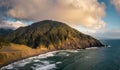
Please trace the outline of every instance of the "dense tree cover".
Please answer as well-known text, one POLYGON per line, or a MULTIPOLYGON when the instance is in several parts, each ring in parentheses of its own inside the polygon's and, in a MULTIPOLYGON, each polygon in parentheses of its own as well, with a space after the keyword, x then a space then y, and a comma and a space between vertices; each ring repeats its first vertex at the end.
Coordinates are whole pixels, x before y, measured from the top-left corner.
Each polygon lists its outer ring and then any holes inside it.
POLYGON ((24 27, 19 28, 10 34, 8 35, 6 39, 12 42, 19 44, 24 44, 33 48, 37 48, 40 44, 41 46, 41 44, 46 46, 47 47, 51 44, 55 46, 57 48, 61 42, 62 43, 63 43, 68 40, 72 40, 74 38, 78 39, 82 41, 86 41, 88 44, 90 40, 94 40, 93 43, 95 40, 98 41, 90 36, 84 34, 78 31, 63 23, 55 21, 49 20, 44 20, 44 21, 33 23, 32 25, 24 27))
POLYGON ((0 38, 0 49, 5 46, 9 46, 9 42, 5 40, 1 35, 0 38))
POLYGON ((12 32, 14 31, 11 29, 6 29, 0 28, 0 36, 5 36, 12 32))
POLYGON ((9 44, 8 40, 5 39, 5 37, 10 33, 14 31, 11 29, 6 29, 0 28, 0 48, 4 47, 5 46, 9 46, 9 44))

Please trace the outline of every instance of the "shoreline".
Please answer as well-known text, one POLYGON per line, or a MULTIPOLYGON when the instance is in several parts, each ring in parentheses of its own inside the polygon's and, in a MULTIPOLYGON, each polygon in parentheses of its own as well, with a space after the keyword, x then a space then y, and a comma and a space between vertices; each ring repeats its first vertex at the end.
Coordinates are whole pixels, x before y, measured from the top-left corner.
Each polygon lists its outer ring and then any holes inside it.
MULTIPOLYGON (((28 58, 37 56, 43 54, 56 51, 60 51, 58 50, 48 50, 44 51, 46 50, 42 51, 44 50, 38 52, 38 53, 31 55, 21 58, 8 62, 4 64, 2 64, 0 65, 0 69, 3 67, 13 63, 18 61, 23 60, 28 58)), ((87 48, 82 48, 80 49, 79 50, 84 49, 82 50, 87 50, 87 48)), ((78 50, 78 49, 67 49, 70 50, 78 50)), ((93 47, 87 47, 90 48, 95 48, 93 47)), ((102 48, 100 47, 94 47, 97 48, 102 48)), ((103 45, 103 47, 104 47, 104 46, 103 45)))
POLYGON ((7 62, 8 63, 2 64, 0 65, 0 69, 3 67, 15 62, 26 59, 27 58, 34 57, 39 55, 44 54, 48 52, 52 52, 50 51, 42 51, 42 52, 31 55, 21 58, 7 62))

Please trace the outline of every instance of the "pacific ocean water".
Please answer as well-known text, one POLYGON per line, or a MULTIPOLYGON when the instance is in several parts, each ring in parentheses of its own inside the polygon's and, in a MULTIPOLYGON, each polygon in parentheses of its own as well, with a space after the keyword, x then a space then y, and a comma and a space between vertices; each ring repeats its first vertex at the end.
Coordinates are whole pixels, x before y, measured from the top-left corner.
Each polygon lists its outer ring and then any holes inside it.
POLYGON ((84 49, 76 50, 65 50, 49 52, 45 54, 42 54, 38 56, 32 57, 22 60, 13 63, 1 68, 1 70, 120 70, 120 40, 118 39, 109 39, 105 40, 101 40, 101 42, 104 44, 110 45, 109 47, 95 48, 97 47, 92 48, 88 48, 83 50, 84 49))

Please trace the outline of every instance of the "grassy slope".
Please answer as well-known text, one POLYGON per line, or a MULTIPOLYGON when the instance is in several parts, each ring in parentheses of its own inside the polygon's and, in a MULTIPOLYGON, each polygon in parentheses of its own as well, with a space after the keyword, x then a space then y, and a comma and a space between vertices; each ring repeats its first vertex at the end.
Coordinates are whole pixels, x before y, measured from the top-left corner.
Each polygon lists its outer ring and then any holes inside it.
POLYGON ((11 43, 10 46, 5 46, 0 49, 0 67, 3 65, 5 65, 14 61, 18 60, 32 56, 37 55, 41 53, 44 53, 48 51, 49 50, 45 48, 35 49, 30 48, 24 45, 20 45, 11 43))

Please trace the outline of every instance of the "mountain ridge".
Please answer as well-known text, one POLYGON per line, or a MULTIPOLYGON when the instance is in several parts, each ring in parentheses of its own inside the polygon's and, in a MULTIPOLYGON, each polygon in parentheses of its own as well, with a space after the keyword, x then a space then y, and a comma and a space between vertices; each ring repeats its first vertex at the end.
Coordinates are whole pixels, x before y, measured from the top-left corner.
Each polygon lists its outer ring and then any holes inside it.
POLYGON ((42 54, 47 52, 59 50, 69 50, 84 49, 90 47, 103 47, 103 44, 98 40, 88 35, 82 33, 61 22, 48 20, 44 20, 44 21, 37 22, 31 25, 23 27, 21 27, 9 33, 7 36, 3 37, 0 36, 0 67, 7 65, 16 61, 21 60, 25 58, 31 57, 42 54))
POLYGON ((50 48, 50 45, 53 45, 51 46, 55 48, 53 49, 76 49, 90 47, 99 46, 103 46, 101 42, 96 39, 88 35, 86 35, 78 31, 73 28, 72 28, 66 24, 61 22, 49 20, 45 20, 38 22, 34 23, 31 25, 25 27, 21 27, 17 29, 13 32, 7 36, 7 39, 12 42, 15 43, 19 44, 23 44, 33 48, 39 48, 41 45, 47 47, 45 48, 50 48))

